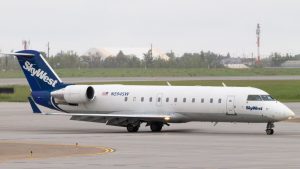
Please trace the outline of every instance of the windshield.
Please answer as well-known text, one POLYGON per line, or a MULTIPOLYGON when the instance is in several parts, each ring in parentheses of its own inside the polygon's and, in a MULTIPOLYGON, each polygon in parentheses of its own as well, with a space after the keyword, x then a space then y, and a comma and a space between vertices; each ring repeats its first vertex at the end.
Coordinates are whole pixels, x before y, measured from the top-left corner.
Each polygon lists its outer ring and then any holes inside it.
POLYGON ((248 95, 248 96, 247 100, 250 101, 260 101, 263 99, 258 95, 248 95))
POLYGON ((261 95, 261 98, 265 101, 274 101, 276 99, 272 98, 272 96, 268 95, 267 95, 261 95))
POLYGON ((248 95, 247 101, 273 101, 276 99, 271 98, 273 97, 269 95, 248 95))

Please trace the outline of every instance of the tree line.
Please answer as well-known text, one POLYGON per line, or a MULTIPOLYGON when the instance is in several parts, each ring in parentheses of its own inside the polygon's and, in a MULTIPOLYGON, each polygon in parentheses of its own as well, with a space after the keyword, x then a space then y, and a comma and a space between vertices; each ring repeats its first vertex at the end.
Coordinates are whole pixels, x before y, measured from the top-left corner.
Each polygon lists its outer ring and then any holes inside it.
POLYGON ((267 58, 262 59, 262 62, 263 66, 268 67, 280 67, 284 62, 289 61, 300 60, 300 54, 296 55, 293 56, 293 55, 286 53, 287 54, 283 54, 275 52, 276 53, 271 53, 271 55, 267 58))
MULTIPOLYGON (((225 56, 208 51, 208 52, 201 51, 197 53, 185 53, 179 57, 175 57, 175 54, 172 52, 166 53, 169 59, 163 59, 159 57, 153 57, 151 50, 145 53, 142 59, 139 58, 134 55, 127 55, 120 51, 116 56, 112 56, 104 58, 99 54, 81 55, 80 57, 75 51, 62 51, 58 53, 51 57, 46 57, 46 52, 41 52, 43 56, 47 59, 51 66, 55 68, 146 68, 144 69, 151 68, 223 68, 224 66, 223 60, 231 57, 229 53, 225 56)), ((293 56, 288 54, 284 55, 277 53, 273 53, 267 58, 262 59, 262 65, 263 67, 267 66, 276 67, 280 66, 283 63, 288 60, 300 60, 300 55, 293 56)), ((3 56, 5 57, 0 57, 0 70, 10 70, 19 69, 18 63, 15 57, 3 56)))
POLYGON ((134 55, 127 55, 120 51, 116 56, 112 56, 103 58, 98 54, 88 55, 84 55, 80 56, 75 52, 71 51, 63 52, 63 51, 57 54, 53 57, 47 58, 47 59, 52 66, 56 68, 221 68, 225 66, 222 63, 222 59, 230 57, 229 53, 227 56, 220 55, 212 52, 204 52, 202 51, 198 53, 185 53, 180 57, 175 57, 175 54, 173 52, 167 53, 168 59, 163 59, 159 57, 153 57, 150 49, 146 54, 145 52, 142 60, 134 55))

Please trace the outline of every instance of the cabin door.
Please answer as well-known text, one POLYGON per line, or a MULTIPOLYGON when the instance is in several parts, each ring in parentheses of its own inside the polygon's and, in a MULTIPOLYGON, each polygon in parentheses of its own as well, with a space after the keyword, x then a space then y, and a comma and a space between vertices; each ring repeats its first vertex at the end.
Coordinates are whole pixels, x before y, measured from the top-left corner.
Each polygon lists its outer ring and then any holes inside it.
POLYGON ((227 96, 226 107, 226 114, 229 115, 236 115, 235 108, 235 96, 227 96))

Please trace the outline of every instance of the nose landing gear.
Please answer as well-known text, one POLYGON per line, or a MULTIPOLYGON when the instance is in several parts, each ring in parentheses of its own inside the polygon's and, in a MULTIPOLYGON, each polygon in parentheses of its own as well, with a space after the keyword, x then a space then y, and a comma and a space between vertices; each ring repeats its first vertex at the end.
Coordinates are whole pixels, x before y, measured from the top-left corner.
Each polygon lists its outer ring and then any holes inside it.
POLYGON ((266 134, 269 135, 273 135, 274 133, 273 127, 274 128, 275 127, 273 122, 268 122, 267 125, 266 130, 266 134))

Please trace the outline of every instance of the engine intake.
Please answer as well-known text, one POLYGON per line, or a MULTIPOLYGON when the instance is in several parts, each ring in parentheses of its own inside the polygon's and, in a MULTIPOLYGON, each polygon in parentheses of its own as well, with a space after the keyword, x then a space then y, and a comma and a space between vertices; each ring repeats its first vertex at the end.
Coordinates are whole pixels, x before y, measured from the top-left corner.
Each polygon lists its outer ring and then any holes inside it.
POLYGON ((72 104, 87 103, 93 101, 95 98, 95 91, 93 87, 92 86, 84 85, 71 85, 62 89, 52 92, 51 91, 51 96, 55 98, 57 103, 67 103, 72 104))

